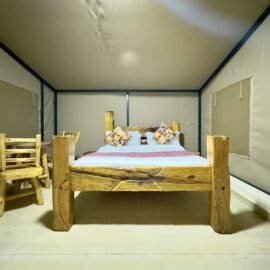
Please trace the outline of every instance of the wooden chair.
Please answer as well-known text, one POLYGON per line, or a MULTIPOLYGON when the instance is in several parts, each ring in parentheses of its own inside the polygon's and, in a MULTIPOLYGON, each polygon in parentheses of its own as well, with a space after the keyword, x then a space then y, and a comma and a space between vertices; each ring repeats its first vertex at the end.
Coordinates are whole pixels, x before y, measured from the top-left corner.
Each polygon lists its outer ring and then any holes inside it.
POLYGON ((76 144, 80 136, 80 132, 69 132, 63 131, 63 134, 61 135, 68 137, 75 137, 75 144, 76 144))
POLYGON ((4 134, 0 134, 0 218, 3 214, 5 205, 5 201, 14 199, 34 194, 36 195, 37 202, 38 206, 43 204, 43 198, 39 181, 38 177, 43 175, 43 169, 40 165, 41 139, 41 135, 36 135, 36 138, 6 138, 4 134), (16 187, 17 193, 10 195, 11 196, 6 195, 6 188, 8 180, 11 180, 17 183, 16 187), (25 190, 27 191, 20 190, 20 184, 22 179, 30 179, 33 190, 25 190), (35 148, 24 149, 20 148, 16 148, 16 144, 21 144, 24 143, 33 143, 35 148), (30 157, 23 157, 24 153, 26 155, 30 155, 30 157), (22 158, 17 156, 22 155, 22 158))

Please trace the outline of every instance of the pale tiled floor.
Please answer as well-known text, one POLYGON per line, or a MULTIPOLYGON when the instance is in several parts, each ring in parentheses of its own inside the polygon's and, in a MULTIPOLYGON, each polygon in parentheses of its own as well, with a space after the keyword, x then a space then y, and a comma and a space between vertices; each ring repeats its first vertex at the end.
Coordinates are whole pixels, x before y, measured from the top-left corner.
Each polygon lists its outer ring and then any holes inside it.
POLYGON ((34 198, 27 198, 7 203, 6 211, 0 221, 0 269, 25 270, 36 269, 57 270, 114 269, 123 270, 136 269, 164 269, 168 270, 175 269, 227 269, 231 270, 240 269, 270 269, 270 223, 256 215, 236 197, 232 198, 232 207, 234 233, 230 235, 221 235, 214 233, 208 224, 207 203, 207 194, 203 193, 113 193, 80 193, 76 198, 76 223, 69 232, 55 232, 51 230, 52 209, 51 202, 51 190, 43 190, 45 199, 45 206, 34 205, 34 198))

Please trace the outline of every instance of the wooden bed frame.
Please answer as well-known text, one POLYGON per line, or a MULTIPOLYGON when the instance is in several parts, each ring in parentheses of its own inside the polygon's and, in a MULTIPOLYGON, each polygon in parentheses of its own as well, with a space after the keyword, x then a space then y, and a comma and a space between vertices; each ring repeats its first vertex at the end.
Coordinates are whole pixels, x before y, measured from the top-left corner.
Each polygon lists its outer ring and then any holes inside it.
MULTIPOLYGON (((231 229, 230 198, 230 183, 228 163, 228 155, 229 141, 228 137, 220 136, 207 136, 207 157, 209 164, 205 166, 159 167, 125 167, 121 168, 105 167, 87 167, 73 166, 75 151, 75 140, 71 137, 55 136, 53 140, 53 230, 60 231, 68 231, 74 223, 74 191, 104 191, 117 192, 126 191, 135 192, 152 191, 159 192, 182 191, 202 191, 209 192, 209 202, 210 224, 216 233, 230 233, 231 229)), ((105 117, 105 130, 112 130, 114 126, 114 116, 113 112, 106 112, 105 117)), ((144 132, 154 128, 129 127, 125 127, 126 130, 137 130, 144 132)), ((175 131, 180 131, 180 124, 176 121, 172 121, 172 129, 175 131)))

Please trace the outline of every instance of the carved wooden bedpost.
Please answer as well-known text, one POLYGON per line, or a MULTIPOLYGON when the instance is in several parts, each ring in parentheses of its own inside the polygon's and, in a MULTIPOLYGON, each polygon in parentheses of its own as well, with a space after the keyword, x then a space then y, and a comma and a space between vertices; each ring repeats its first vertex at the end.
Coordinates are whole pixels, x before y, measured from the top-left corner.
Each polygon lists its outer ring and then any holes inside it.
POLYGON ((229 147, 229 138, 224 136, 207 136, 207 158, 209 162, 213 167, 212 174, 212 190, 210 200, 210 223, 212 227, 216 232, 224 234, 231 232, 231 224, 230 201, 230 181, 228 161, 229 147))
MULTIPOLYGON (((178 132, 180 132, 180 123, 178 121, 174 120, 172 122, 172 130, 178 132)), ((179 135, 179 141, 182 146, 184 146, 184 135, 185 134, 181 133, 179 135)))
POLYGON ((70 137, 57 136, 53 138, 53 230, 60 231, 68 231, 71 227, 74 222, 73 210, 74 206, 74 192, 70 191, 69 172, 69 165, 73 163, 75 154, 75 137, 70 137))
POLYGON ((112 131, 114 128, 114 112, 112 111, 106 111, 105 114, 105 118, 104 133, 104 141, 106 144, 106 136, 105 132, 108 131, 112 131))
POLYGON ((106 111, 105 114, 105 124, 104 131, 112 131, 114 128, 114 112, 112 111, 106 111))
POLYGON ((180 123, 178 121, 174 120, 172 122, 172 130, 175 131, 180 132, 180 123))

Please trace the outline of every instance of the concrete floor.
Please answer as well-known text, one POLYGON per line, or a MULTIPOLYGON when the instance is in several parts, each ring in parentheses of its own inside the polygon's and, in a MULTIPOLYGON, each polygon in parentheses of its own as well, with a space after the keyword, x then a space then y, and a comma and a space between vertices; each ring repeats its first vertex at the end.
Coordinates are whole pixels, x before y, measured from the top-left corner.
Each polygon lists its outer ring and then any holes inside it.
POLYGON ((51 190, 43 190, 45 201, 44 206, 36 206, 34 196, 7 203, 6 210, 0 221, 0 270, 25 270, 36 269, 40 270, 69 269, 76 270, 99 269, 138 269, 142 270, 151 269, 160 270, 185 269, 228 269, 232 270, 239 269, 270 269, 270 223, 258 216, 236 197, 232 196, 233 234, 229 235, 217 235, 208 224, 207 193, 139 193, 81 193, 76 196, 76 223, 69 232, 52 232, 51 227, 52 215, 51 190))

